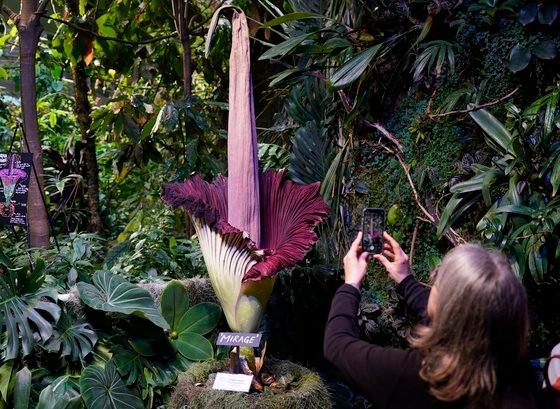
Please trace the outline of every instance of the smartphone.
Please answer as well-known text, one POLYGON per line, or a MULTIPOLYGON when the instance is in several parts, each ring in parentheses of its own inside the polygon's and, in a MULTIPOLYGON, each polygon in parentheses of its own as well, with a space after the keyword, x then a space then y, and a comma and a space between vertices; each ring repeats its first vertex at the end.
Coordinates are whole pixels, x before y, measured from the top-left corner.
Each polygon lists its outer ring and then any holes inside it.
POLYGON ((382 252, 383 246, 383 234, 385 223, 385 209, 381 208, 366 208, 363 210, 362 225, 362 230, 363 234, 362 239, 362 250, 372 254, 378 254, 382 252))

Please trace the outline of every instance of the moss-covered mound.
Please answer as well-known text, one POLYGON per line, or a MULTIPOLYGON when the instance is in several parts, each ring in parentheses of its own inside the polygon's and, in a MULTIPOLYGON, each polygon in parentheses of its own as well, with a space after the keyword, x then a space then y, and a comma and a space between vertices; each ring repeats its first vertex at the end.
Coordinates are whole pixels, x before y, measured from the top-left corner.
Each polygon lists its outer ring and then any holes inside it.
POLYGON ((245 393, 217 390, 212 390, 213 376, 216 372, 227 372, 227 361, 210 361, 194 364, 181 376, 169 404, 169 409, 263 409, 267 408, 280 409, 327 409, 332 407, 328 390, 318 374, 304 367, 291 362, 268 359, 263 371, 273 376, 281 388, 265 387, 264 392, 245 393))

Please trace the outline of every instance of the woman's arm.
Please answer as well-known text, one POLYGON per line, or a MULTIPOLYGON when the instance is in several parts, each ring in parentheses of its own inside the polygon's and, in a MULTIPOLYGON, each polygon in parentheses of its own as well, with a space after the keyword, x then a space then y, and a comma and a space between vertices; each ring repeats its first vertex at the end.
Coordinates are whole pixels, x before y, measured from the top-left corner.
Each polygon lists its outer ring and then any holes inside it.
POLYGON ((430 321, 427 315, 427 305, 430 292, 430 288, 418 282, 413 275, 409 275, 398 284, 397 289, 397 293, 403 296, 407 306, 411 312, 418 316, 421 320, 421 324, 426 324, 430 321))
POLYGON ((346 382, 367 399, 376 408, 389 408, 424 407, 415 405, 409 406, 399 401, 405 395, 410 394, 424 398, 425 393, 418 376, 420 357, 418 352, 410 349, 404 350, 378 346, 359 339, 358 320, 357 312, 359 307, 360 291, 351 285, 344 284, 337 291, 333 300, 325 330, 324 347, 324 356, 338 371, 346 382))

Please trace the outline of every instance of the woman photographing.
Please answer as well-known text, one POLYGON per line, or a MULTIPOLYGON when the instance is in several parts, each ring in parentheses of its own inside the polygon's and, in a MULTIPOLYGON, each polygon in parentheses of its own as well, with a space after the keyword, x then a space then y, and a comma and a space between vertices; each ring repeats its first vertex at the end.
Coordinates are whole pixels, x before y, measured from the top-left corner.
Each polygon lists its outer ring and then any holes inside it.
POLYGON ((476 244, 461 245, 453 249, 444 257, 440 266, 432 275, 433 285, 431 289, 417 282, 411 272, 407 256, 396 241, 384 232, 385 245, 381 254, 370 255, 362 250, 360 232, 344 258, 345 283, 337 290, 333 300, 325 332, 324 355, 339 371, 345 379, 377 409, 469 408, 492 409, 516 408, 530 409, 536 407, 524 384, 524 373, 528 335, 527 297, 524 287, 514 274, 504 256, 498 252, 489 251, 476 244), (360 300, 360 288, 366 274, 368 261, 372 257, 383 265, 392 279, 397 283, 397 292, 403 296, 409 309, 420 317, 420 323, 408 337, 410 348, 402 349, 379 346, 360 339, 357 314, 360 300))

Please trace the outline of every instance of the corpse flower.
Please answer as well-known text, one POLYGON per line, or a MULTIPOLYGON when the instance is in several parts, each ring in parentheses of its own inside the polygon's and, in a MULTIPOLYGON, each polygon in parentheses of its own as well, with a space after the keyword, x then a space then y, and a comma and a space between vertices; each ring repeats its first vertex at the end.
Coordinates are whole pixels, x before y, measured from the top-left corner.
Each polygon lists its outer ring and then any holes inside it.
POLYGON ((196 175, 182 183, 164 184, 163 189, 164 201, 173 208, 183 207, 192 219, 212 285, 223 309, 230 328, 238 332, 256 332, 279 270, 295 265, 318 239, 313 228, 328 216, 330 210, 321 197, 319 183, 299 185, 285 178, 285 171, 276 172, 272 170, 262 173, 258 171, 257 143, 250 68, 249 39, 247 23, 244 13, 234 7, 224 6, 215 13, 211 27, 215 27, 219 14, 225 10, 232 11, 232 48, 230 58, 230 71, 228 133, 228 177, 220 176, 211 184, 196 175))

